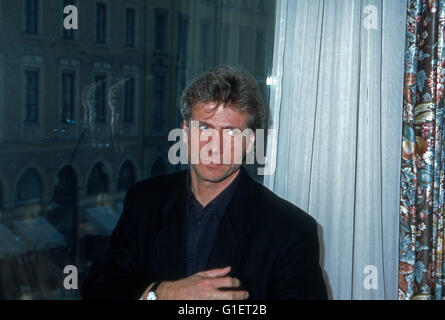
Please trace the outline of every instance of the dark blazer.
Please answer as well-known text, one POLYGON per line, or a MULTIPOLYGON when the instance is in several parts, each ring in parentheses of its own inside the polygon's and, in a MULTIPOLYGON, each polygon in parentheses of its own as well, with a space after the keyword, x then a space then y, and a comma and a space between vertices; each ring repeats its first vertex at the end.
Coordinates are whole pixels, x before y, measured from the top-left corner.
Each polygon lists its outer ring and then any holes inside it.
MULTIPOLYGON (((267 188, 253 181, 242 168, 239 183, 224 215, 221 220, 207 264, 206 270, 231 266, 229 275, 240 279, 243 288, 250 293, 249 299, 327 299, 326 288, 319 263, 319 247, 316 221, 302 210, 277 196, 267 188)), ((81 294, 84 299, 138 299, 150 283, 159 280, 175 280, 186 277, 185 237, 186 197, 185 181, 187 172, 183 171, 178 173, 144 180, 129 188, 125 199, 123 213, 115 229, 109 239, 107 249, 93 264, 81 288, 81 294)))

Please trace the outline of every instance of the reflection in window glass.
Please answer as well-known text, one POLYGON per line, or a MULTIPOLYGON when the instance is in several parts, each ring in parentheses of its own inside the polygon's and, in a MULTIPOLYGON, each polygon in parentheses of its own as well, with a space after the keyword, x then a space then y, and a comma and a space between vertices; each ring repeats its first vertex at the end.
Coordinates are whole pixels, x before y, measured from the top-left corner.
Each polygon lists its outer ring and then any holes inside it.
POLYGON ((124 121, 127 122, 133 122, 134 97, 135 95, 134 88, 135 80, 134 78, 130 78, 125 82, 124 89, 124 121))
POLYGON ((106 4, 102 3, 96 3, 96 42, 99 44, 105 44, 106 42, 106 4))
POLYGON ((104 75, 96 75, 95 78, 95 96, 96 100, 95 111, 95 119, 97 123, 104 123, 105 121, 105 115, 106 105, 105 107, 106 99, 106 85, 105 81, 106 79, 104 75))
POLYGON ((25 103, 24 107, 25 111, 25 122, 37 122, 38 102, 38 81, 39 75, 37 70, 26 70, 25 73, 25 78, 24 99, 25 103))
POLYGON ((70 264, 78 267, 78 286, 82 282, 91 262, 105 247, 111 231, 121 214, 126 190, 137 181, 188 168, 180 165, 174 166, 168 162, 168 151, 173 142, 167 140, 169 130, 182 126, 178 102, 184 88, 202 71, 221 64, 244 68, 252 73, 257 80, 267 108, 269 91, 265 81, 271 69, 275 18, 275 1, 205 0, 22 0, 2 2, 1 13, 0 46, 0 186, 0 239, 5 245, 0 245, 0 299, 53 299, 80 298, 79 290, 65 290, 63 267, 70 264), (78 6, 78 29, 65 30, 63 8, 67 5, 78 6), (34 227, 45 231, 42 237, 29 230, 34 227))
POLYGON ((135 169, 131 162, 128 159, 123 165, 120 170, 119 173, 117 185, 117 190, 120 191, 124 191, 126 190, 132 185, 136 182, 136 176, 135 169))
POLYGON ((16 204, 17 206, 25 204, 38 203, 41 201, 42 192, 41 191, 42 188, 40 179, 35 169, 31 168, 26 170, 20 178, 17 185, 16 192, 16 204))
POLYGON ((108 183, 109 179, 108 175, 104 172, 104 165, 101 163, 97 163, 94 167, 88 179, 87 190, 87 194, 88 196, 101 194, 103 193, 107 193, 108 191, 108 183))
POLYGON ((135 43, 135 10, 131 8, 127 8, 126 11, 126 46, 129 47, 134 47, 135 43))
POLYGON ((62 98, 62 123, 71 123, 73 119, 74 103, 74 73, 63 73, 62 76, 62 94, 61 92, 62 98))
POLYGON ((38 0, 25 0, 25 32, 29 34, 37 34, 38 32, 38 0))
POLYGON ((165 36, 166 20, 167 18, 165 13, 164 12, 156 11, 155 18, 155 28, 156 32, 155 33, 155 47, 157 51, 162 52, 165 50, 165 36))

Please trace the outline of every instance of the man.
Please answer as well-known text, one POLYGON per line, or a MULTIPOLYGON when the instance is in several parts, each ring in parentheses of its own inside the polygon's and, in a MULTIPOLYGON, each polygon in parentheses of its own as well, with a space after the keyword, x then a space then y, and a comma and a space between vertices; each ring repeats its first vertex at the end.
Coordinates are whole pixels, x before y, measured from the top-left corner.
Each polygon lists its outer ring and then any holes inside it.
POLYGON ((327 299, 326 289, 319 263, 319 249, 316 221, 302 210, 282 199, 251 179, 236 159, 252 150, 255 137, 252 133, 243 140, 241 151, 232 144, 225 144, 247 129, 255 130, 263 126, 264 108, 255 79, 246 72, 222 66, 208 71, 193 81, 182 96, 181 109, 184 118, 183 131, 190 161, 190 170, 142 181, 129 188, 125 199, 123 213, 109 240, 107 250, 93 265, 82 287, 82 296, 86 299, 321 299, 327 299), (218 133, 220 138, 213 135, 210 142, 199 138, 209 130, 218 133), (199 134, 194 136, 192 123, 195 123, 199 134), (203 159, 203 154, 209 155, 209 159, 203 159), (210 143, 211 148, 203 153, 210 143))

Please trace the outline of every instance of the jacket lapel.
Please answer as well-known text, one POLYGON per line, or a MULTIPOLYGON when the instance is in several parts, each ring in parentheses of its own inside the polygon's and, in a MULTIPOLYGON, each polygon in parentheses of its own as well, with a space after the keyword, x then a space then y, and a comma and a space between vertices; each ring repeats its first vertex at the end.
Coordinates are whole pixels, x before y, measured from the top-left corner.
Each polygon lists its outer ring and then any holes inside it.
POLYGON ((249 198, 250 192, 254 186, 252 180, 242 167, 240 174, 240 180, 230 203, 220 222, 207 263, 206 270, 231 266, 230 274, 234 274, 238 267, 244 251, 248 245, 247 241, 253 216, 248 204, 250 203, 249 198))
MULTIPOLYGON (((251 190, 255 187, 253 182, 243 168, 240 170, 240 180, 230 203, 220 222, 206 266, 206 270, 231 266, 231 274, 235 273, 240 262, 244 251, 248 244, 247 242, 250 229, 254 217, 253 210, 249 209, 249 199, 251 190)), ((186 201, 185 179, 186 174, 184 173, 176 183, 177 187, 172 193, 172 197, 163 209, 162 227, 156 236, 156 250, 162 276, 167 280, 173 280, 182 278, 186 276, 186 201)))
POLYGON ((165 280, 173 280, 183 278, 186 274, 186 232, 186 209, 185 172, 180 177, 176 183, 176 189, 172 191, 172 197, 166 201, 166 205, 162 209, 162 225, 161 229, 156 236, 156 251, 160 266, 160 271, 165 280))

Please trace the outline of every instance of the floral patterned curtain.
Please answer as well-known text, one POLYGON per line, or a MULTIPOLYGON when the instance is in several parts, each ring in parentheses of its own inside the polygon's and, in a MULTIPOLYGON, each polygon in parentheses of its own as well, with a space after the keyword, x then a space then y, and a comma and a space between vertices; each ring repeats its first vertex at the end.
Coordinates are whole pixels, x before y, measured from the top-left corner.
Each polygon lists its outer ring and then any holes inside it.
POLYGON ((445 293, 443 289, 445 268, 443 247, 444 241, 444 209, 445 137, 443 121, 444 114, 445 72, 445 0, 408 0, 403 113, 400 225, 399 262, 399 299, 445 299, 445 293))

